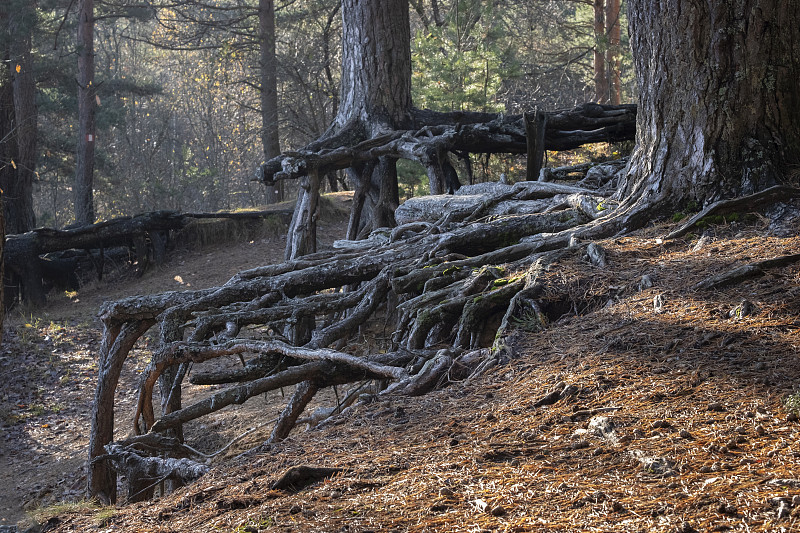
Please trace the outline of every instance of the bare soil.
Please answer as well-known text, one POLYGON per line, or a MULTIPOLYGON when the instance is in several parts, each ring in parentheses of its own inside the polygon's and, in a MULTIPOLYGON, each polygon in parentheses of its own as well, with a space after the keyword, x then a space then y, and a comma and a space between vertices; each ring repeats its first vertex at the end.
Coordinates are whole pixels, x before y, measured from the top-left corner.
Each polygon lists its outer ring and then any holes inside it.
MULTIPOLYGON (((765 222, 712 225, 701 242, 696 235, 665 243, 659 238, 672 228, 663 225, 599 243, 607 250, 608 266, 600 270, 577 256, 558 261, 549 271, 551 307, 567 311, 542 333, 516 332, 513 345, 515 359, 474 380, 455 384, 420 398, 386 397, 359 407, 318 430, 297 430, 281 445, 258 447, 271 430, 269 424, 247 436, 199 482, 153 502, 103 509, 88 507, 39 513, 56 531, 237 532, 288 531, 800 531, 800 424, 785 400, 797 393, 800 372, 800 264, 770 270, 763 276, 711 292, 691 289, 698 281, 747 263, 800 251, 797 226, 785 238, 771 235, 765 222), (272 483, 290 466, 305 464, 341 468, 343 472, 295 493, 270 489, 272 483), (566 391, 555 403, 541 402, 551 391, 566 391), (752 314, 733 311, 745 300, 752 304, 752 314), (647 274, 654 285, 641 284, 647 274)), ((65 313, 55 324, 17 324, 2 357, 27 357, 42 376, 36 386, 13 375, 3 383, 3 402, 19 420, 3 423, 1 502, 10 494, 30 494, 38 475, 58 492, 74 483, 79 495, 98 331, 65 313), (31 413, 32 401, 65 406, 59 412, 31 413), (52 346, 49 352, 21 351, 27 341, 32 347, 52 346)), ((267 397, 242 410, 226 410, 190 429, 190 438, 211 450, 243 431, 271 418, 280 403, 267 397), (213 435, 214 443, 203 443, 201 435, 213 435)), ((180 275, 185 283, 198 283, 206 263, 221 266, 256 242, 221 248, 211 256, 182 257, 181 270, 164 268, 164 285, 151 284, 152 291, 169 288, 170 276, 180 275)), ((146 289, 133 282, 105 290, 137 295, 146 289)), ((122 402, 132 399, 133 374, 120 387, 122 402)), ((146 361, 146 345, 134 360, 146 361)), ((8 506, 18 515, 21 501, 8 506)))

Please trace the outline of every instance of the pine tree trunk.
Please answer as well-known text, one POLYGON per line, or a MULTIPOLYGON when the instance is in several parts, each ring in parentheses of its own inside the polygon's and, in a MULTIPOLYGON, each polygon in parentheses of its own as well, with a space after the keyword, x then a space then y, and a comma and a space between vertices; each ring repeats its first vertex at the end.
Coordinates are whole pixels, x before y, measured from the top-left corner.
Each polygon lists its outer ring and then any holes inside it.
POLYGON ((715 2, 696 3, 685 0, 663 0, 655 4, 644 0, 632 0, 629 9, 631 40, 639 94, 637 141, 622 194, 629 199, 624 206, 631 208, 658 205, 666 211, 680 207, 691 201, 704 205, 719 199, 751 193, 785 180, 790 166, 800 162, 800 92, 796 89, 800 74, 800 12, 794 0, 715 2))
POLYGON ((94 0, 80 0, 78 12, 77 50, 78 54, 78 135, 76 155, 76 173, 74 189, 75 222, 84 226, 95 222, 93 198, 93 184, 95 133, 95 116, 96 94, 94 80, 94 0))
MULTIPOLYGON (((278 120, 277 65, 275 47, 275 21, 274 0, 259 0, 260 56, 261 94, 262 142, 265 160, 269 160, 274 157, 280 155, 278 120)), ((282 200, 279 186, 267 186, 266 196, 268 204, 276 203, 282 200)))
POLYGON ((608 81, 606 73, 605 55, 604 51, 607 45, 606 41, 605 10, 605 0, 594 0, 594 31, 595 35, 594 66, 595 101, 598 103, 606 103, 608 99, 608 81))
POLYGON ((37 135, 37 115, 31 53, 31 33, 35 20, 35 13, 28 2, 14 2, 0 13, 0 25, 5 29, 2 56, 4 61, 0 91, 0 107, 1 119, 0 132, 3 167, 0 171, 0 185, 5 195, 5 209, 6 229, 9 234, 22 233, 32 230, 35 224, 33 206, 33 179, 35 174, 37 135))
POLYGON ((340 105, 335 124, 341 127, 353 120, 359 121, 366 127, 368 135, 373 136, 383 131, 407 127, 411 122, 411 68, 409 12, 407 0, 342 0, 343 32, 342 38, 343 56, 340 105))
MULTIPOLYGON (((412 124, 410 33, 408 0, 343 0, 342 5, 343 27, 341 97, 337 115, 323 139, 334 137, 342 144, 354 144, 372 137, 398 129, 408 129, 412 124)), ((374 228, 395 225, 394 212, 399 202, 395 158, 382 157, 376 165, 365 165, 371 172, 350 172, 357 189, 363 192, 364 203, 355 200, 348 235, 357 235, 374 228)), ((311 240, 315 234, 316 212, 301 212, 310 209, 317 209, 320 180, 316 176, 299 189, 295 213, 287 241, 286 258, 291 259, 316 248, 311 240)))
POLYGON ((608 37, 608 47, 606 51, 606 66, 609 76, 609 98, 608 103, 615 105, 620 105, 621 101, 621 37, 620 14, 620 0, 607 0, 605 21, 606 25, 606 34, 608 37))

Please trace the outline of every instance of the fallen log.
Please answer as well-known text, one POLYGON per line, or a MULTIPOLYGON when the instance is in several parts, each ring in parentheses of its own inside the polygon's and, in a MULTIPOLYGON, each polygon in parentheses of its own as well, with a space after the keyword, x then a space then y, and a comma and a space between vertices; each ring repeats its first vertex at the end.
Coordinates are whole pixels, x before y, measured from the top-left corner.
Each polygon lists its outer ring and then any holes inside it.
POLYGON ((39 228, 26 233, 6 236, 4 255, 7 276, 12 276, 21 286, 22 298, 32 306, 44 305, 48 286, 76 290, 80 282, 78 269, 80 261, 75 256, 62 258, 45 255, 70 250, 99 250, 97 257, 89 256, 91 262, 101 278, 105 260, 105 249, 122 246, 130 248, 140 269, 144 269, 151 261, 159 265, 165 256, 169 233, 186 228, 195 219, 215 219, 252 220, 275 216, 281 217, 284 221, 291 216, 291 209, 271 209, 273 210, 212 213, 180 213, 173 211, 156 211, 129 217, 122 217, 85 226, 61 230, 46 228, 39 228))

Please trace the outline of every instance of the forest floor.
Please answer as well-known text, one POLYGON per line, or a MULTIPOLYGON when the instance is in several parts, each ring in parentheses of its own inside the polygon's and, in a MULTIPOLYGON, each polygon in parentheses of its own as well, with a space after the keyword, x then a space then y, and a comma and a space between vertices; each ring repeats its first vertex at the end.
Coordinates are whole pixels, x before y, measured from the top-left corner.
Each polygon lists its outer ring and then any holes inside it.
MULTIPOLYGON (((156 501, 102 509, 84 503, 35 509, 56 500, 76 499, 83 491, 89 408, 93 392, 100 331, 93 317, 102 299, 223 283, 235 271, 280 258, 281 237, 186 253, 144 278, 99 284, 10 325, 0 357, 2 414, 0 430, 0 514, 13 523, 26 506, 50 531, 76 532, 447 531, 800 531, 800 425, 787 397, 800 406, 800 262, 713 292, 692 289, 708 276, 763 259, 800 252, 800 228, 796 225, 780 237, 770 233, 765 219, 753 216, 750 224, 735 222, 708 227, 703 234, 665 242, 661 238, 673 225, 660 225, 600 243, 607 252, 608 266, 601 270, 574 254, 554 264, 547 274, 553 302, 566 302, 582 312, 565 314, 542 333, 515 332, 513 339, 514 360, 473 380, 454 384, 422 397, 381 397, 333 420, 322 429, 296 431, 282 444, 260 448, 282 403, 279 392, 186 426, 188 443, 205 451, 216 450, 249 428, 258 428, 217 459, 211 471, 194 484, 156 501), (271 489, 271 484, 290 466, 309 465, 340 468, 341 473, 294 493, 271 489)), ((118 391, 119 436, 126 434, 136 385, 135 370, 146 363, 149 351, 146 341, 138 346, 118 391)), ((340 226, 321 231, 324 239, 343 235, 340 226)), ((205 395, 214 388, 199 387, 190 394, 205 395)), ((317 401, 332 403, 332 394, 317 401)))

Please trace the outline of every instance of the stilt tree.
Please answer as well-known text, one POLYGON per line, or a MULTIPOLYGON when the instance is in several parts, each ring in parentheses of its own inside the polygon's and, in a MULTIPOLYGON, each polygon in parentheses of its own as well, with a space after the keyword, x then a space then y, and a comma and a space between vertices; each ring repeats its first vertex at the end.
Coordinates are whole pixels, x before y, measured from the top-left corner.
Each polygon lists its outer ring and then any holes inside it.
MULTIPOLYGON (((523 118, 471 113, 438 114, 412 109, 405 71, 407 64, 406 0, 344 0, 345 52, 342 110, 326 135, 305 149, 266 162, 261 170, 266 181, 301 178, 304 185, 290 234, 292 260, 239 273, 222 287, 125 299, 104 305, 100 315, 105 327, 92 422, 88 484, 90 495, 107 501, 115 498, 116 476, 110 465, 122 463, 123 452, 159 455, 178 446, 159 434, 232 404, 280 387, 297 386, 271 434, 272 443, 286 437, 318 389, 368 379, 391 380, 394 394, 421 394, 452 379, 460 379, 514 355, 506 345, 511 329, 522 327, 534 333, 549 324, 547 304, 562 288, 547 286, 540 273, 569 254, 584 253, 596 266, 604 263, 601 247, 581 241, 630 230, 691 200, 706 207, 705 213, 732 205, 752 207, 757 199, 800 197, 800 190, 788 182, 800 153, 800 19, 792 0, 698 3, 687 0, 633 1, 630 11, 640 102, 637 127, 638 145, 616 195, 614 179, 601 186, 588 179, 576 186, 536 181, 496 186, 473 205, 458 204, 453 197, 410 200, 396 214, 408 211, 411 202, 434 202, 433 219, 404 221, 387 237, 349 243, 347 249, 303 255, 314 248, 297 235, 312 236, 320 171, 348 168, 356 174, 362 199, 373 198, 371 225, 384 224, 395 198, 390 192, 395 157, 418 160, 427 168, 434 193, 443 191, 448 151, 524 153, 528 148, 523 118), (160 343, 142 377, 132 432, 144 434, 113 447, 114 392, 124 360, 137 339, 156 323, 161 329, 160 343), (228 354, 246 358, 246 367, 225 373, 192 373, 195 384, 237 383, 193 405, 180 406, 180 386, 186 367, 228 354), (178 367, 178 379, 162 389, 173 401, 157 415, 152 398, 157 379, 178 367), (390 334, 372 344, 351 341, 376 314, 390 334), (290 340, 273 332, 292 331, 290 340)), ((599 138, 624 138, 621 117, 632 116, 632 109, 591 104, 575 111, 546 114, 544 132, 529 130, 547 148, 565 148, 599 138)), ((563 308, 587 310, 593 303, 570 301, 563 308)))

